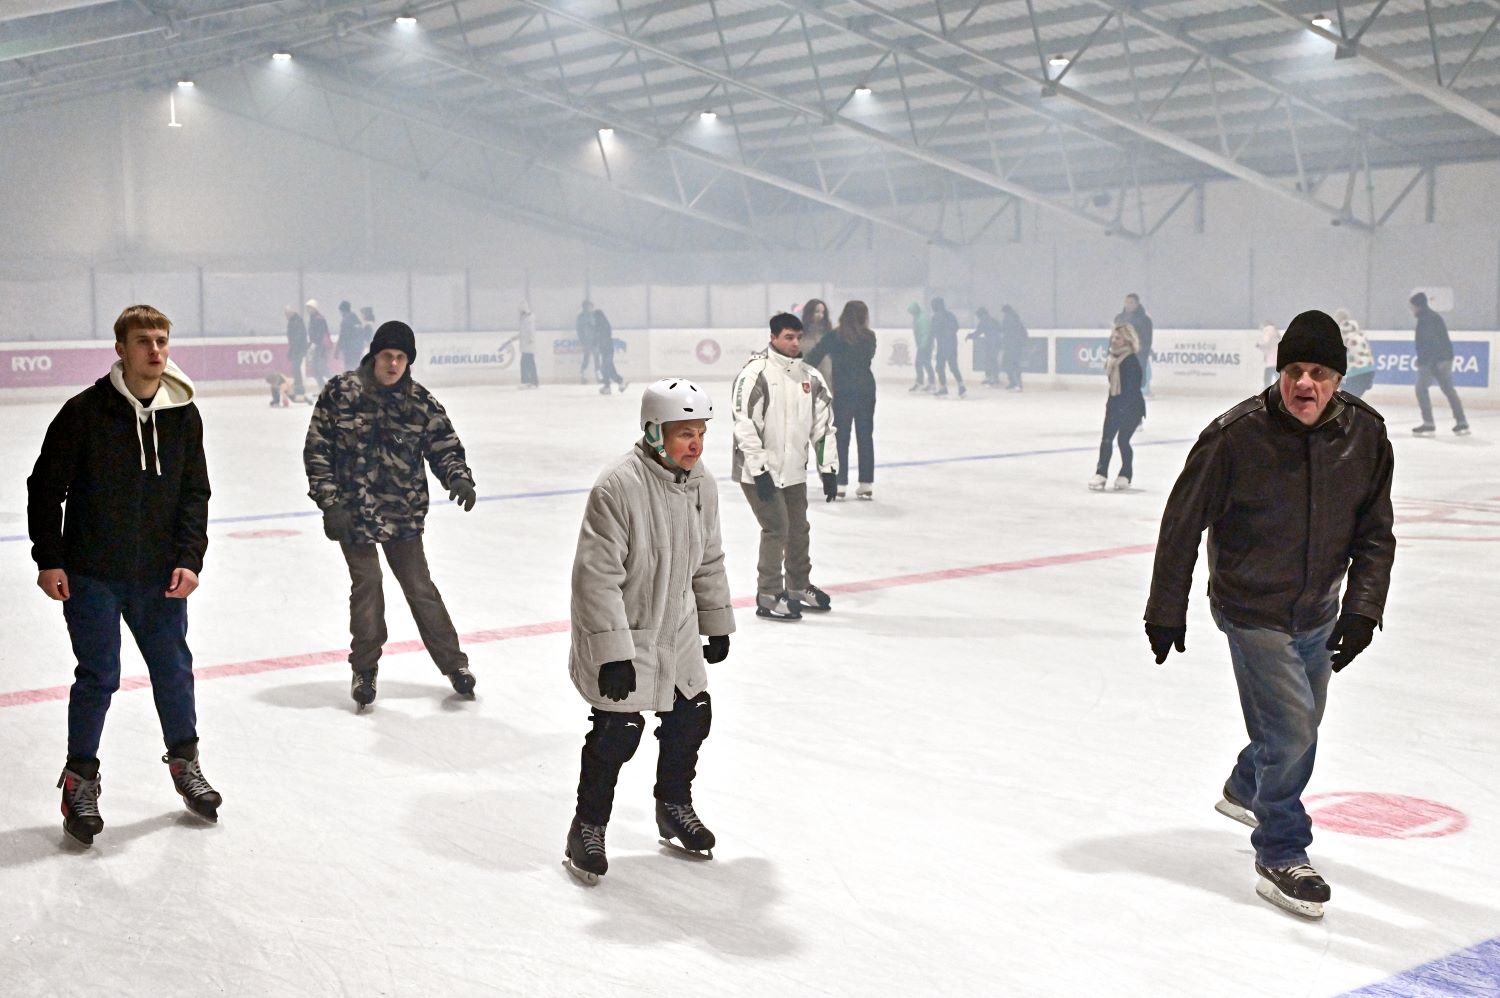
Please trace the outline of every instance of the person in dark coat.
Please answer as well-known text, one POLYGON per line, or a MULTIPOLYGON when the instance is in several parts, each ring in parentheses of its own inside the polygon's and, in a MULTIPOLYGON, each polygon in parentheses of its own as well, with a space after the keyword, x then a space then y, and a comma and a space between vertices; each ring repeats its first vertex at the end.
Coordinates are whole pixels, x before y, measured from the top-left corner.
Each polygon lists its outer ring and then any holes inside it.
POLYGON ((959 398, 966 396, 966 390, 958 365, 958 342, 957 337, 959 326, 956 316, 946 308, 944 300, 936 296, 932 301, 931 329, 936 355, 936 370, 940 387, 934 396, 948 396, 947 373, 950 369, 956 383, 959 398))
POLYGON ((877 350, 877 337, 870 328, 868 307, 863 301, 854 300, 846 303, 837 326, 831 334, 825 335, 811 353, 804 354, 804 362, 810 367, 818 367, 825 359, 831 361, 835 438, 838 460, 837 499, 845 499, 849 477, 849 440, 851 425, 857 437, 857 451, 859 462, 857 498, 867 500, 873 499, 874 452, 873 431, 876 396, 876 382, 871 366, 877 350))
POLYGON ((206 551, 210 489, 203 446, 203 428, 191 380, 169 360, 170 320, 154 307, 133 304, 114 322, 116 361, 109 373, 68 401, 50 425, 28 486, 28 523, 39 588, 61 606, 77 663, 69 698, 67 759, 60 780, 65 833, 87 847, 101 831, 99 748, 106 715, 121 678, 120 645, 122 617, 130 629, 149 672, 169 768, 176 790, 193 813, 214 822, 223 798, 205 781, 200 765, 191 650, 187 646, 187 598, 197 589, 206 551))
POLYGON ((1136 332, 1139 345, 1138 358, 1142 368, 1142 391, 1145 398, 1151 398, 1152 360, 1152 352, 1154 337, 1154 323, 1144 308, 1138 295, 1133 293, 1126 295, 1122 312, 1115 317, 1113 325, 1117 325, 1123 322, 1129 323, 1136 332))
POLYGON ((337 352, 345 370, 352 370, 358 367, 364 354, 367 343, 364 326, 348 301, 343 301, 339 303, 340 321, 340 330, 337 345, 337 352))
POLYGON ((296 401, 303 401, 305 394, 303 367, 308 351, 309 342, 305 324, 298 310, 292 306, 285 307, 289 371, 293 381, 292 394, 296 401))
POLYGON ((1309 863, 1312 824, 1300 799, 1312 773, 1331 673, 1345 668, 1369 645, 1384 615, 1396 545, 1391 495, 1394 460, 1383 417, 1367 403, 1338 389, 1348 361, 1339 325, 1326 313, 1311 310, 1292 319, 1278 347, 1278 382, 1218 417, 1200 434, 1165 505, 1144 626, 1157 664, 1185 649, 1186 613, 1202 531, 1208 529, 1209 610, 1227 639, 1249 741, 1233 766, 1216 810, 1252 827, 1258 895, 1303 917, 1318 918, 1331 890, 1309 863))
POLYGON ((1425 292, 1417 292, 1408 301, 1416 320, 1415 343, 1418 370, 1415 391, 1423 422, 1412 430, 1415 435, 1422 436, 1436 433, 1430 398, 1430 387, 1436 383, 1448 401, 1455 422, 1453 433, 1462 436, 1468 435, 1470 431, 1460 398, 1453 384, 1454 351, 1445 322, 1439 314, 1430 307, 1425 292))
POLYGON ((600 393, 608 395, 614 385, 621 394, 625 391, 626 382, 615 367, 614 360, 615 348, 612 325, 601 309, 595 308, 592 315, 592 326, 597 360, 596 364, 601 386, 600 393))
MULTIPOLYGON (((810 354, 826 336, 832 335, 833 328, 827 304, 820 299, 813 298, 808 300, 801 309, 800 316, 803 326, 802 352, 804 357, 810 354)), ((811 365, 818 367, 825 381, 832 382, 832 362, 825 358, 821 365, 811 365)))
POLYGON ((1105 368, 1108 384, 1108 392, 1102 438, 1096 472, 1089 485, 1091 490, 1104 491, 1114 440, 1118 438, 1121 457, 1121 470, 1114 484, 1115 491, 1127 491, 1133 479, 1133 450, 1130 443, 1131 437, 1145 417, 1145 404, 1141 390, 1141 369, 1138 357, 1138 342, 1133 327, 1121 322, 1112 331, 1105 368))
POLYGON ((1023 390, 1022 375, 1029 339, 1029 332, 1012 306, 1007 304, 1002 306, 1002 316, 1000 321, 1001 333, 1002 368, 1007 378, 1007 390, 1019 392, 1023 390))
POLYGON ((579 376, 581 384, 587 384, 589 369, 595 366, 597 337, 594 325, 596 313, 592 302, 586 299, 581 303, 581 310, 575 321, 575 332, 581 355, 579 376))
POLYGON ((1001 326, 983 306, 976 310, 976 328, 965 338, 974 342, 974 366, 985 373, 983 384, 992 387, 999 387, 1001 339, 1001 326))
POLYGON ((321 313, 317 299, 309 299, 306 304, 308 314, 307 327, 310 349, 310 358, 311 372, 314 383, 320 390, 329 378, 334 347, 327 321, 321 313))

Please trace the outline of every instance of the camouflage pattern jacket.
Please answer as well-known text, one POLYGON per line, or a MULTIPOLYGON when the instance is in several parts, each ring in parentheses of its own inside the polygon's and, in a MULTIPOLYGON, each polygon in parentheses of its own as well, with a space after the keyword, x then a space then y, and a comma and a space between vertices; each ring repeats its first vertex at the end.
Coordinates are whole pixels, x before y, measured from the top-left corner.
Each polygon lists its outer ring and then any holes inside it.
POLYGON ((424 458, 445 489, 462 480, 473 483, 474 477, 465 460, 465 451, 443 407, 428 390, 407 376, 389 390, 376 383, 369 362, 357 369, 337 376, 326 382, 314 410, 304 449, 304 463, 310 486, 309 495, 322 511, 341 503, 353 513, 355 543, 376 543, 421 535, 429 504, 424 458))

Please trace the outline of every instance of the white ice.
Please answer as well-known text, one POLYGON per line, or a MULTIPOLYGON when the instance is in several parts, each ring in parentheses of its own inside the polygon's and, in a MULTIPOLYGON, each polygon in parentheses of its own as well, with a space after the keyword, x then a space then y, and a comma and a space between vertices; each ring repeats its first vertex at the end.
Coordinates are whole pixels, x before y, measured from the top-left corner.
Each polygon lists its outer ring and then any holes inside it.
MULTIPOLYGON (((66 749, 64 700, 0 706, 0 990, 6 995, 1335 995, 1500 934, 1500 807, 1493 615, 1500 602, 1500 418, 1476 412, 1474 437, 1413 440, 1407 390, 1389 393, 1401 540, 1385 631, 1334 684, 1310 794, 1371 790, 1438 801, 1466 814, 1467 829, 1444 837, 1382 839, 1319 829, 1311 856, 1335 892, 1323 923, 1303 923, 1256 898, 1247 831, 1211 807, 1244 735, 1224 642, 1207 615, 1200 560, 1185 654, 1155 666, 1140 628, 1151 555, 1115 551, 1154 543, 1160 511, 1192 437, 1235 398, 1160 398, 1137 440, 1136 488, 1125 494, 1087 492, 1103 405, 1095 391, 984 394, 943 402, 884 386, 878 412, 876 502, 812 506, 814 580, 836 595, 833 615, 786 626, 741 613, 729 661, 710 668, 715 717, 694 790, 699 812, 720 839, 713 863, 684 862, 658 846, 651 814, 656 743, 648 737, 622 777, 609 836, 611 871, 596 889, 579 886, 560 865, 588 711, 566 678, 566 633, 469 641, 479 699, 456 701, 424 652, 387 656, 375 709, 353 714, 343 661, 200 680, 198 706, 205 772, 226 796, 219 825, 207 828, 184 815, 168 779, 149 692, 117 694, 102 746, 105 830, 90 852, 63 845, 55 784, 66 749), (840 585, 1088 552, 1102 557, 840 592, 840 585)), ((565 620, 581 494, 505 499, 506 495, 587 488, 600 466, 634 442, 637 393, 602 399, 587 387, 442 389, 486 499, 469 515, 437 502, 426 537, 434 576, 463 634, 565 620)), ((202 589, 191 598, 191 643, 199 668, 345 649, 348 575, 306 500, 300 453, 308 409, 271 410, 260 396, 203 397, 215 520, 202 589)), ((2 542, 0 694, 67 685, 73 664, 60 609, 37 591, 25 541, 2 542)), ((0 447, 0 534, 24 534, 25 480, 57 402, 7 405, 0 447)), ((736 596, 753 594, 756 527, 736 486, 721 480, 728 565, 736 596)), ((386 587, 392 641, 416 638, 397 587, 386 587)), ((709 466, 727 478, 730 434, 722 419, 709 434, 709 466)), ((127 635, 125 675, 145 673, 127 635)))

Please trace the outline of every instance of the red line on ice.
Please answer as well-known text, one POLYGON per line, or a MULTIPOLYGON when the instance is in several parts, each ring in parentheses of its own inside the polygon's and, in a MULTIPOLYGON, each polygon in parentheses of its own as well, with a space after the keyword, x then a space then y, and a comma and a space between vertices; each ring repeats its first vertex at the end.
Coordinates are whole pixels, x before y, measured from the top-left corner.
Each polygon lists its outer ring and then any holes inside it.
MULTIPOLYGON (((1155 551, 1154 543, 899 575, 827 586, 830 595, 849 594, 1109 559, 1155 551)), ((202 667, 194 669, 195 680, 203 680, 250 675, 347 661, 348 652, 345 648, 202 667)), ((571 624, 564 620, 477 631, 460 636, 461 643, 470 645, 567 632, 571 624)), ((70 685, 0 693, 0 708, 69 699, 70 685)), ((426 647, 417 639, 386 643, 383 654, 396 655, 423 651, 426 647)), ((149 676, 122 677, 119 689, 123 691, 150 688, 149 676)), ((743 597, 733 601, 736 608, 745 608, 755 605, 754 597, 743 597)))

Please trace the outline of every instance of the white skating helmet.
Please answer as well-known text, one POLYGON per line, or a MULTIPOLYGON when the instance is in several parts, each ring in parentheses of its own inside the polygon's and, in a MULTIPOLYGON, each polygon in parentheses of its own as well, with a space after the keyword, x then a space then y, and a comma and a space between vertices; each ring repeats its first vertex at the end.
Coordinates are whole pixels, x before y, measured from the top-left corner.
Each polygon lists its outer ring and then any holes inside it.
POLYGON ((640 423, 648 443, 664 456, 663 423, 695 419, 711 420, 714 413, 713 403, 705 390, 684 378, 669 378, 655 382, 646 389, 642 397, 640 423))

